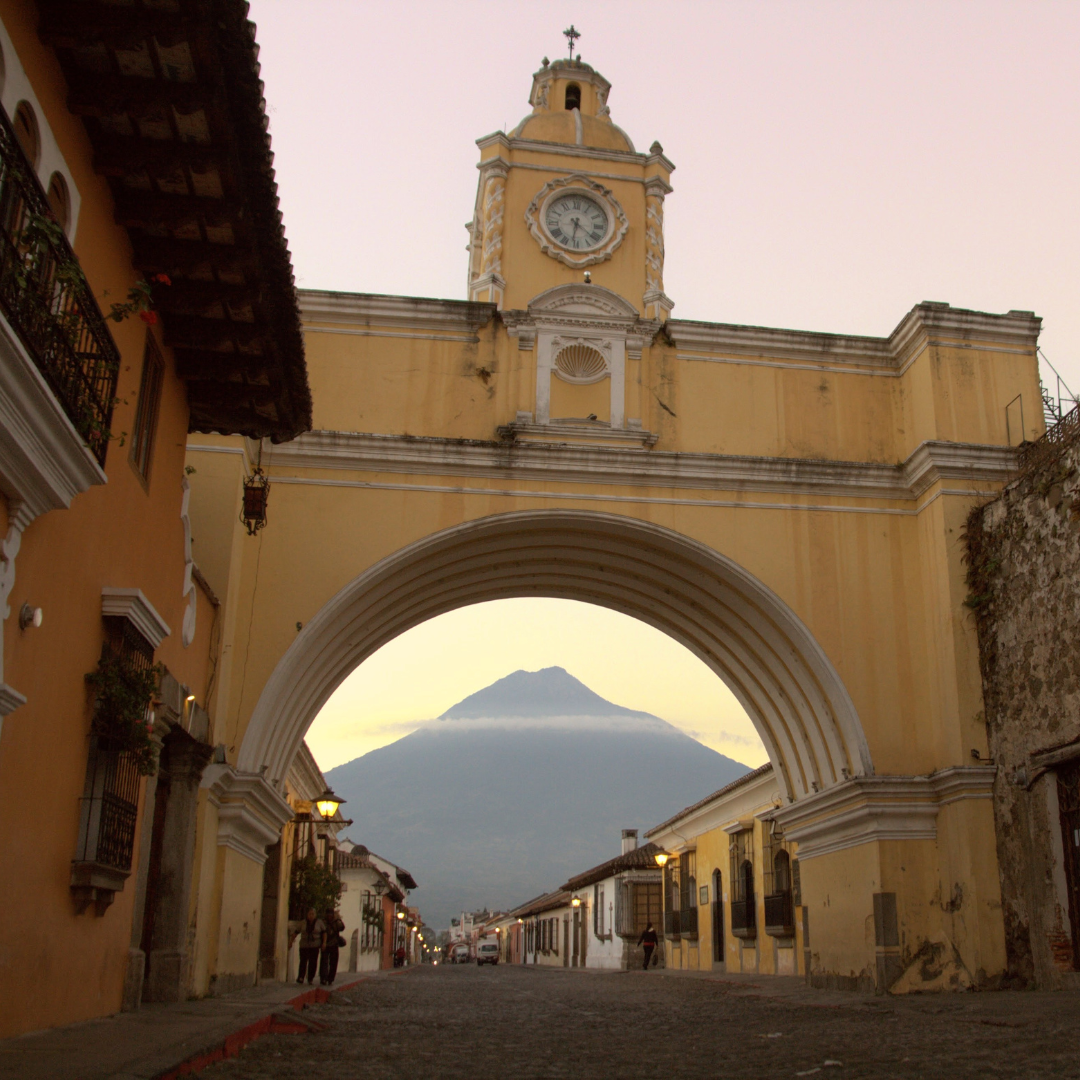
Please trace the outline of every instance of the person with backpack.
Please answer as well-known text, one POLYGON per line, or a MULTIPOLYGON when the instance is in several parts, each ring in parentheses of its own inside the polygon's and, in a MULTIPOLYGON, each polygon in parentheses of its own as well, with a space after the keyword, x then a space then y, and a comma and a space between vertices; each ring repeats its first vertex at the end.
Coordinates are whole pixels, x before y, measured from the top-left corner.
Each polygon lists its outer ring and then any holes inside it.
POLYGON ((339 960, 339 949, 346 944, 342 933, 346 926, 335 909, 328 909, 326 917, 326 944, 323 950, 320 962, 320 985, 332 985, 335 979, 339 960))

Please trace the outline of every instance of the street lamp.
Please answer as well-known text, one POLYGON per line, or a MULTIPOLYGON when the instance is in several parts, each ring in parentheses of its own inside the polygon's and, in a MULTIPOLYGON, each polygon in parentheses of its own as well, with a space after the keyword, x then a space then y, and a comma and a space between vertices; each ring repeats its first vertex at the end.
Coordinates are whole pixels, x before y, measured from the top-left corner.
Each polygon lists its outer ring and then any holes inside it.
POLYGON ((347 801, 337 797, 330 788, 327 788, 319 799, 316 800, 316 806, 320 814, 325 820, 329 820, 333 818, 341 805, 347 801))
POLYGON ((399 911, 396 916, 398 920, 404 920, 406 916, 404 912, 399 911))
POLYGON ((669 854, 663 851, 659 851, 654 856, 656 862, 660 869, 664 867, 669 859, 669 854))
POLYGON ((574 908, 579 908, 581 905, 581 900, 578 896, 574 896, 571 902, 574 908))

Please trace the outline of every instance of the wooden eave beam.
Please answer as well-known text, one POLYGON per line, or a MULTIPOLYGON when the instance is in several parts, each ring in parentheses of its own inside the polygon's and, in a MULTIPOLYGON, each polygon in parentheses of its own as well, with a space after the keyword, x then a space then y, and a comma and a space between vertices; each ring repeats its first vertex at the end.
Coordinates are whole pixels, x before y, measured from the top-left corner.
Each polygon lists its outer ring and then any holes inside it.
POLYGON ((253 251, 245 245, 214 244, 198 240, 179 240, 142 236, 131 236, 134 253, 133 262, 139 270, 150 273, 187 274, 204 267, 208 266, 220 272, 251 274, 257 269, 257 259, 253 251))
POLYGON ((93 137, 95 170, 103 175, 122 177, 145 169, 150 172, 167 173, 182 167, 201 173, 217 170, 224 184, 226 174, 232 172, 228 148, 218 144, 146 139, 136 137, 106 136, 93 137))
POLYGON ((175 195, 131 190, 119 186, 114 192, 115 216, 117 223, 127 227, 165 226, 172 228, 197 220, 214 227, 231 226, 235 230, 241 228, 245 213, 245 207, 235 199, 175 195))
POLYGON ((180 14, 155 8, 121 6, 87 2, 65 2, 61 0, 39 0, 41 16, 38 32, 43 43, 54 48, 69 49, 90 43, 102 43, 114 49, 128 49, 153 36, 162 47, 169 48, 192 37, 192 30, 187 20, 180 14))
POLYGON ((234 353, 223 353, 179 347, 174 350, 177 374, 183 380, 203 383, 220 383, 232 385, 269 385, 273 382, 268 371, 268 357, 234 353))
POLYGON ((160 289, 160 296, 155 292, 155 303, 159 310, 166 312, 189 313, 191 308, 204 309, 216 303, 230 306, 235 309, 249 307, 254 310, 261 297, 261 289, 259 283, 243 284, 231 284, 183 279, 173 280, 171 287, 160 289))
POLYGON ((99 117, 123 113, 138 117, 172 107, 181 115, 188 115, 201 110, 211 114, 220 104, 217 93, 203 82, 197 81, 184 82, 134 76, 122 76, 83 71, 68 63, 65 68, 69 92, 67 101, 69 110, 74 114, 85 117, 99 117))
POLYGON ((255 323, 234 322, 226 319, 202 318, 198 316, 171 314, 165 320, 166 341, 169 345, 176 348, 203 350, 225 355, 243 355, 242 350, 248 350, 249 355, 263 352, 267 328, 255 323))

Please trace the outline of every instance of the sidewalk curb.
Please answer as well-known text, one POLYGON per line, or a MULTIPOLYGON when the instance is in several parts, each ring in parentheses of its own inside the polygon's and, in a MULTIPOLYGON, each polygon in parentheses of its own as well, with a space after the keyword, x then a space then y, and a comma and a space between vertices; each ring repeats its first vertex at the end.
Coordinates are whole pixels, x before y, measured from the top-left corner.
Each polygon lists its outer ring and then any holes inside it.
MULTIPOLYGON (((182 1061, 150 1075, 150 1080, 174 1080, 200 1072, 211 1064, 236 1056, 246 1045, 263 1035, 273 1033, 305 1033, 311 1030, 305 1022, 290 1024, 282 1014, 290 1008, 300 1013, 306 1005, 326 1003, 332 992, 346 991, 373 977, 373 973, 332 988, 314 987, 275 1007, 264 1016, 227 1035, 223 1040, 218 1036, 206 1047, 188 1056, 182 1061)), ((119 1076, 114 1080, 127 1080, 119 1076)))

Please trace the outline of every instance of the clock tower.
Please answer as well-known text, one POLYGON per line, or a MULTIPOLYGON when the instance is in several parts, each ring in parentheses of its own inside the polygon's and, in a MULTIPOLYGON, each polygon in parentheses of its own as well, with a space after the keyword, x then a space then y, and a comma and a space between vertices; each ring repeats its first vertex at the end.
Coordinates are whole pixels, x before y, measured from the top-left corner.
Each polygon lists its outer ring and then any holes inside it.
POLYGON ((663 288, 663 211, 673 167, 658 142, 639 154, 628 135, 612 122, 607 102, 611 84, 589 65, 574 59, 545 61, 533 77, 530 114, 509 133, 498 132, 478 140, 481 153, 477 199, 470 231, 469 299, 494 304, 519 349, 535 353, 535 411, 519 414, 512 426, 517 439, 596 439, 649 446, 656 437, 641 428, 640 374, 629 361, 639 361, 673 306, 663 288))
POLYGON ((611 86, 601 74, 580 60, 562 59, 549 64, 547 59, 534 75, 529 101, 533 111, 509 133, 497 132, 478 140, 481 156, 475 213, 470 225, 469 299, 494 303, 501 309, 525 309, 536 296, 556 286, 590 280, 628 301, 644 319, 663 321, 673 305, 663 292, 663 208, 673 166, 655 141, 648 153, 638 153, 628 135, 613 123, 607 102, 611 86))

